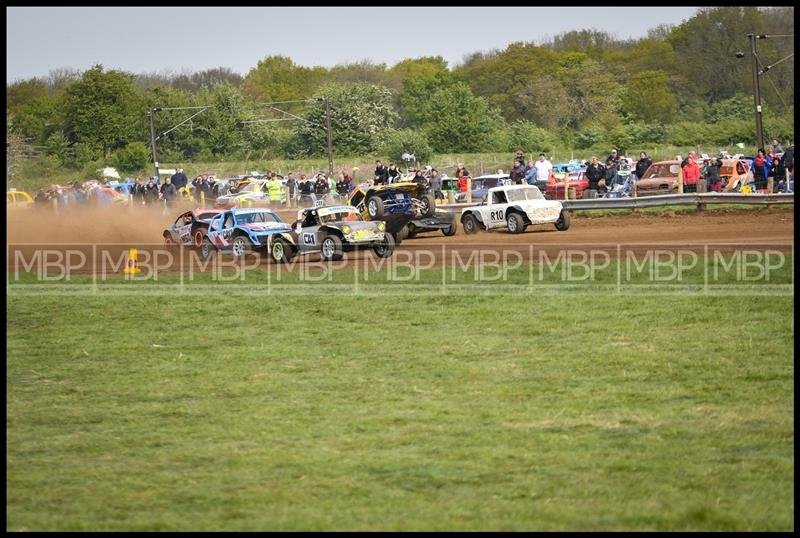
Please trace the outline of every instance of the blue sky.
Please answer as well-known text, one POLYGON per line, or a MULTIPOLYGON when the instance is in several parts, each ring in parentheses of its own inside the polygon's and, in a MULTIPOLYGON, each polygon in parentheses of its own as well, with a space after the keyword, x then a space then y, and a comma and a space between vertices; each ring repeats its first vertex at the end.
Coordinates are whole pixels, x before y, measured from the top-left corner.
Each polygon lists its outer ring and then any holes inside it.
POLYGON ((187 72, 222 66, 244 75, 263 57, 274 54, 289 56, 299 65, 333 65, 367 59, 390 66, 405 58, 442 55, 451 67, 461 62, 466 54, 505 47, 513 41, 540 42, 566 31, 590 28, 606 31, 619 38, 640 37, 659 24, 678 24, 692 16, 698 7, 582 7, 305 7, 147 7, 7 7, 7 82, 48 74, 52 69, 69 68, 84 70, 97 63, 131 72, 187 72))

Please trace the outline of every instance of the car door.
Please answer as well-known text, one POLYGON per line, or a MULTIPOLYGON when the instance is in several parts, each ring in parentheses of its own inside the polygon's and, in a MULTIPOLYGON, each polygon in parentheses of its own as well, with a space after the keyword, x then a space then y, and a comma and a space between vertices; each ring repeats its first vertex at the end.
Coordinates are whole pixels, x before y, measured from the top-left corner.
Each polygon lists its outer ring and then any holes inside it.
POLYGON ((508 202, 504 191, 496 191, 491 193, 490 192, 489 206, 487 206, 487 214, 488 220, 484 221, 488 229, 502 227, 506 227, 506 210, 508 202))
POLYGON ((191 229, 192 225, 191 222, 193 218, 190 211, 179 216, 176 220, 173 226, 173 230, 175 231, 176 238, 178 243, 184 245, 188 245, 192 244, 191 229), (187 225, 186 223, 188 217, 189 222, 187 225))
POLYGON ((298 233, 297 244, 300 251, 317 251, 320 247, 320 241, 319 234, 320 224, 315 210, 309 210, 305 215, 303 222, 301 224, 301 229, 298 233))

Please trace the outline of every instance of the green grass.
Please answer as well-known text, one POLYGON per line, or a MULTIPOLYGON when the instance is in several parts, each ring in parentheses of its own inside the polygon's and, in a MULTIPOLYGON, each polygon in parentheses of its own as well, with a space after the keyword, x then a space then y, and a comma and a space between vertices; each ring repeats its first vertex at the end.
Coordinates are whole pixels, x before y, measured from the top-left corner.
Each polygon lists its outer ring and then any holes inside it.
POLYGON ((793 296, 519 295, 382 297, 346 295, 326 296, 322 288, 310 296, 9 296, 7 310, 7 530, 793 530, 793 296))

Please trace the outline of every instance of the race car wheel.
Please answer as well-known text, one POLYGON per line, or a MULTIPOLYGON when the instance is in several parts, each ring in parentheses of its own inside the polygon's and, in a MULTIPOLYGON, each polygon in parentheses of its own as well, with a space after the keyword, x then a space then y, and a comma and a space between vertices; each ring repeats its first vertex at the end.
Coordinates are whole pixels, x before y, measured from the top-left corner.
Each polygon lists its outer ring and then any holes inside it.
POLYGON ((373 246, 373 249, 376 255, 380 258, 386 258, 390 256, 393 252, 395 246, 395 242, 394 238, 392 234, 386 233, 384 236, 384 241, 373 246))
POLYGON ((202 229, 199 229, 195 231, 193 238, 194 245, 198 247, 201 247, 203 242, 204 234, 202 229))
POLYGON ((461 219, 462 225, 466 234, 473 234, 478 232, 479 228, 477 219, 470 213, 466 213, 461 219))
POLYGON ((420 197, 420 203, 421 207, 420 212, 423 217, 430 217, 434 216, 435 212, 435 197, 430 194, 425 194, 420 197))
POLYGON ((323 240, 321 246, 321 254, 324 261, 334 261, 341 260, 343 256, 342 241, 337 235, 328 235, 323 240))
POLYGON ((274 241, 271 246, 270 252, 272 259, 275 263, 287 263, 292 259, 294 252, 292 245, 284 239, 279 238, 274 241))
POLYGON ((371 196, 366 203, 368 213, 371 219, 374 220, 378 219, 383 216, 384 212, 384 205, 382 200, 377 196, 371 196))
POLYGON ((203 241, 201 248, 201 253, 203 257, 207 259, 213 256, 216 251, 216 247, 215 247, 206 236, 203 241))
POLYGON ((526 225, 522 216, 519 213, 513 212, 507 214, 507 226, 510 233, 515 234, 519 234, 525 232, 526 225))
POLYGON ((176 245, 171 236, 165 235, 164 238, 164 247, 169 250, 170 250, 174 249, 176 245))
POLYGON ((233 254, 238 257, 242 257, 250 251, 252 250, 252 242, 245 236, 238 236, 233 240, 232 247, 233 254))
POLYGON ((452 236, 456 234, 457 232, 457 227, 455 223, 454 223, 447 228, 442 229, 443 236, 452 236))
POLYGON ((569 213, 566 211, 562 210, 561 214, 555 224, 555 228, 559 231, 566 231, 570 226, 571 221, 569 213))

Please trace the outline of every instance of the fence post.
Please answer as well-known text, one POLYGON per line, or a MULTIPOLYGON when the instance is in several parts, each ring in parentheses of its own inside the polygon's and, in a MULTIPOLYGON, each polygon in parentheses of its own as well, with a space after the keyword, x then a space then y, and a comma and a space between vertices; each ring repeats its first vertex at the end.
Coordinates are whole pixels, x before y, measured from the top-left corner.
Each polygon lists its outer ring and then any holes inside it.
POLYGON ((678 167, 679 165, 678 178, 678 190, 679 194, 684 194, 683 173, 682 168, 679 162, 678 167))
POLYGON ((455 195, 453 190, 448 190, 447 192, 448 200, 448 204, 454 204, 455 202, 455 195))
POLYGON ((205 193, 202 189, 200 192, 200 207, 203 209, 205 209, 205 193))
POLYGON ((471 178, 467 177, 466 179, 467 187, 466 197, 467 203, 472 203, 472 183, 471 178))

